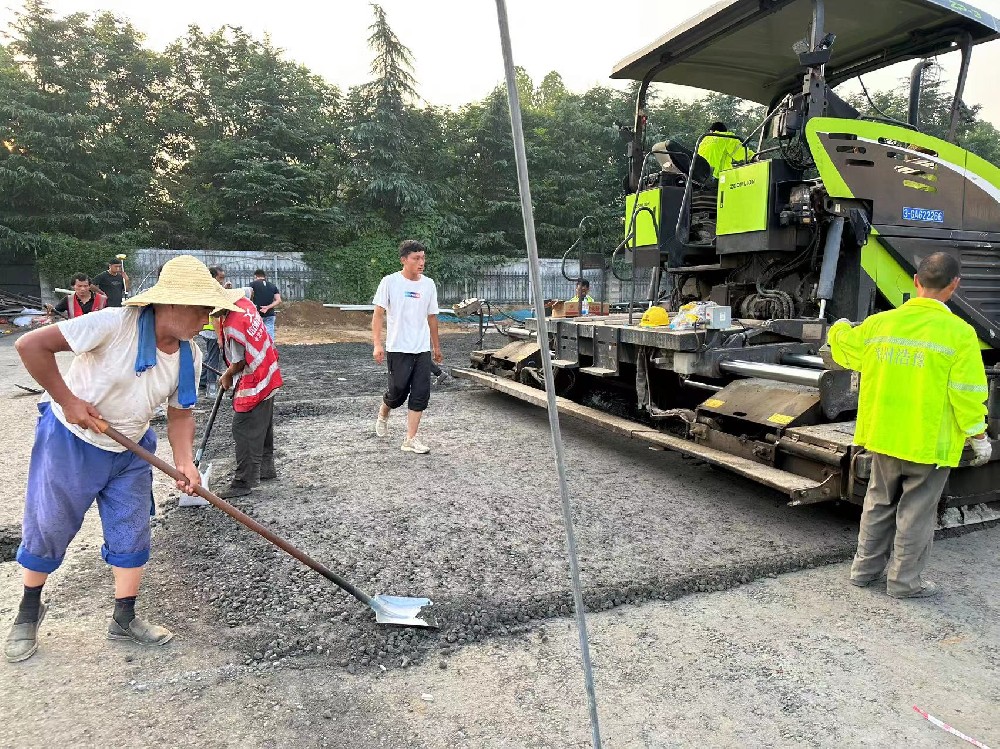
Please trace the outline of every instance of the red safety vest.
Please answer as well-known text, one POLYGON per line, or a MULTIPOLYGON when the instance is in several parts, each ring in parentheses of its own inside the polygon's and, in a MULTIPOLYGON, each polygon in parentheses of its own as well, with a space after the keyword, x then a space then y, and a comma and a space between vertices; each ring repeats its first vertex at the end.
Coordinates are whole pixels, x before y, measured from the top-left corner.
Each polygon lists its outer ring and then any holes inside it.
MULTIPOLYGON (((67 314, 70 319, 80 316, 84 314, 82 307, 76 294, 75 293, 70 296, 67 306, 67 314)), ((90 312, 96 312, 105 307, 107 303, 107 296, 100 292, 92 292, 93 300, 93 304, 90 312)))
MULTIPOLYGON (((237 383, 233 402, 235 412, 249 412, 283 384, 276 350, 259 314, 251 301, 244 298, 235 303, 243 312, 230 311, 226 314, 223 323, 223 334, 226 339, 231 337, 244 346, 246 367, 241 374, 237 383)), ((223 341, 223 351, 227 350, 223 341)))

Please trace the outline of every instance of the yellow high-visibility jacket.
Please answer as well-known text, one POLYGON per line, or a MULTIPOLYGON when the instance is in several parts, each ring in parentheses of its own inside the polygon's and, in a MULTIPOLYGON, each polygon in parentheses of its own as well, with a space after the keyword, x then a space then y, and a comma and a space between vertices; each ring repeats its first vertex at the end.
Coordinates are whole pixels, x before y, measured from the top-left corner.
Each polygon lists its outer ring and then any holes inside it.
MULTIPOLYGON (((702 139, 698 147, 698 155, 705 159, 712 168, 714 177, 718 177, 719 173, 723 170, 732 168, 734 161, 747 162, 754 156, 755 152, 751 149, 742 145, 740 141, 734 137, 720 137, 713 135, 708 135, 702 139)), ((718 134, 722 136, 735 136, 729 131, 718 134)))
POLYGON ((897 309, 873 315, 853 329, 848 323, 837 323, 830 328, 828 339, 832 356, 838 364, 861 373, 858 416, 854 442, 874 452, 918 463, 953 467, 958 465, 966 438, 981 434, 985 429, 987 382, 978 339, 973 328, 954 314, 942 303, 933 299, 913 298, 897 309))

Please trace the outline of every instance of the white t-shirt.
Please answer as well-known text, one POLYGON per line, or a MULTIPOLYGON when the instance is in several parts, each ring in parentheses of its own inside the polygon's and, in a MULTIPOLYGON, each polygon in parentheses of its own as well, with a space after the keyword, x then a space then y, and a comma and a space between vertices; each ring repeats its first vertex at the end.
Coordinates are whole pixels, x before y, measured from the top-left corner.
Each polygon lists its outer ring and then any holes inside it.
POLYGON ((431 351, 430 332, 427 316, 439 314, 435 282, 424 275, 416 281, 407 280, 400 271, 382 278, 373 300, 374 304, 387 310, 387 323, 386 352, 421 353, 431 351))
MULTIPOLYGON (((59 323, 58 328, 76 356, 64 378, 72 393, 95 406, 99 414, 112 426, 137 443, 145 433, 157 407, 168 401, 173 408, 181 408, 177 394, 180 365, 180 351, 170 354, 157 350, 157 364, 140 375, 134 371, 138 347, 138 318, 142 308, 135 307, 108 308, 59 323)), ((56 418, 81 439, 102 449, 113 452, 124 452, 124 448, 107 436, 67 423, 61 407, 52 400, 51 408, 56 418)), ((199 347, 192 342, 196 384, 200 375, 202 356, 199 347)), ((43 400, 51 400, 47 394, 43 400)))

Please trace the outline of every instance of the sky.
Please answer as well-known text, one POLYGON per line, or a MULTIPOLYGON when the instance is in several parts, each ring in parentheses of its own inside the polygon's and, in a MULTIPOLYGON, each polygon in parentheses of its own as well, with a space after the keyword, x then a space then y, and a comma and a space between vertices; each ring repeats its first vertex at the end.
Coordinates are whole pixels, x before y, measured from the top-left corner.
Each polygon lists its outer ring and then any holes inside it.
MULTIPOLYGON (((153 49, 161 50, 184 33, 191 23, 210 31, 224 24, 239 26, 258 37, 268 33, 274 45, 327 80, 345 89, 370 79, 371 54, 366 42, 373 16, 367 0, 284 0, 275 3, 258 0, 173 0, 164 3, 145 0, 47 0, 56 14, 107 11, 131 20, 153 49)), ((536 83, 549 71, 557 70, 570 90, 581 92, 595 85, 625 85, 607 79, 615 63, 711 5, 714 0, 632 0, 623 3, 604 0, 507 0, 515 63, 526 69, 536 83)), ((392 28, 413 53, 419 94, 430 104, 455 107, 485 97, 503 78, 494 0, 381 0, 392 28)), ((1000 128, 1000 98, 995 96, 995 71, 1000 69, 1000 40, 976 47, 965 98, 967 103, 984 105, 983 116, 1000 128)), ((912 61, 864 77, 869 89, 890 88, 908 74, 912 61)), ((0 30, 5 31, 21 4, 15 2, 0 9, 0 30)), ((941 56, 948 79, 955 80, 959 54, 941 56)), ((976 7, 1000 17, 1000 0, 972 0, 976 7)), ((697 91, 669 86, 658 87, 664 94, 693 97, 697 91)))

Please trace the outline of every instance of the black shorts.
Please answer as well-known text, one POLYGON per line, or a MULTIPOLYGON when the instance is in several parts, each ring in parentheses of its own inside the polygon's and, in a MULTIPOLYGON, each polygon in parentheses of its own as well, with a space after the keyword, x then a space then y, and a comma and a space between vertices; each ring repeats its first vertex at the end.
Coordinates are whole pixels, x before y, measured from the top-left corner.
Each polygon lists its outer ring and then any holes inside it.
POLYGON ((408 409, 412 411, 424 411, 429 404, 431 383, 431 367, 432 361, 430 352, 415 353, 387 352, 386 357, 388 372, 388 387, 383 398, 384 403, 391 409, 399 408, 408 398, 408 409))

